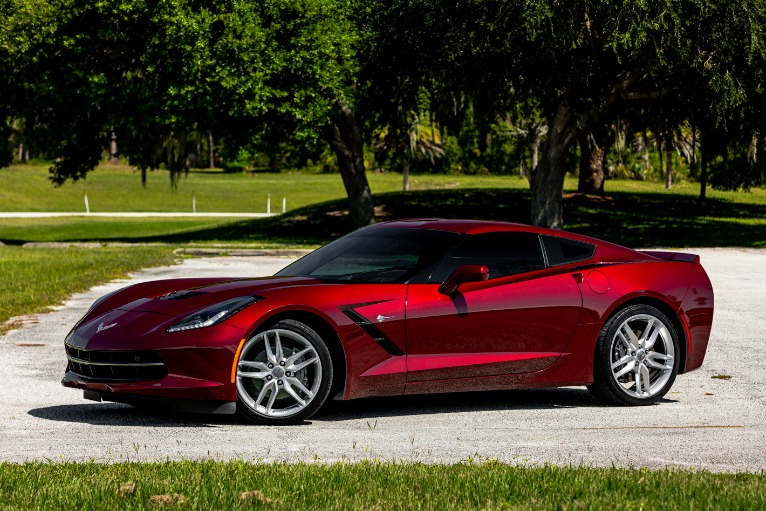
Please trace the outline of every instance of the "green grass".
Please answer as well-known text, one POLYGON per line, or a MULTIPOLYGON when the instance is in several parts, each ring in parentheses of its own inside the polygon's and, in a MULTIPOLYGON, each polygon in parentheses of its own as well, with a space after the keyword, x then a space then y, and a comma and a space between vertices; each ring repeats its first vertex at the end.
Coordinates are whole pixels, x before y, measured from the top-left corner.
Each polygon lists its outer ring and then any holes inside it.
POLYGON ((129 272, 152 266, 172 264, 175 258, 170 247, 105 247, 93 249, 79 248, 57 249, 43 249, 0 246, 0 335, 11 326, 5 323, 10 317, 46 311, 51 306, 59 303, 74 293, 86 290, 95 285, 125 276, 129 272))
POLYGON ((197 218, 181 217, 116 218, 108 217, 52 217, 48 218, 0 218, 0 239, 7 244, 16 244, 29 241, 40 242, 89 241, 119 240, 124 241, 142 241, 148 237, 183 235, 185 233, 215 228, 231 222, 232 218, 206 217, 197 218))
POLYGON ((766 504, 766 476, 747 474, 717 474, 667 470, 536 467, 515 467, 495 462, 442 465, 382 463, 337 464, 250 464, 239 461, 227 462, 198 462, 83 464, 0 464, 0 509, 157 509, 151 497, 166 495, 185 502, 166 506, 181 509, 303 509, 326 510, 355 509, 387 510, 410 509, 439 510, 489 509, 628 510, 655 509, 732 510, 762 510, 766 504))
MULTIPOLYGON (((193 171, 179 181, 177 189, 171 189, 167 171, 148 172, 146 188, 142 188, 139 174, 127 167, 119 166, 101 166, 89 174, 87 179, 55 188, 48 179, 48 166, 29 164, 0 169, 4 184, 0 189, 0 211, 32 211, 85 212, 84 194, 87 193, 91 212, 192 212, 192 193, 195 193, 198 212, 266 212, 268 195, 271 195, 272 212, 281 212, 282 198, 286 197, 288 210, 303 207, 318 202, 346 197, 340 174, 319 174, 306 172, 265 173, 255 174, 237 173, 231 174, 218 171, 193 171)), ((413 190, 468 187, 527 187, 526 181, 514 177, 426 175, 412 177, 411 184, 413 190)), ((401 175, 394 173, 382 173, 369 172, 368 177, 373 193, 399 191, 402 185, 401 175)))
MULTIPOLYGON (((288 214, 265 219, 241 220, 190 218, 113 219, 107 218, 0 219, 0 241, 14 245, 30 241, 90 241, 251 244, 258 246, 317 246, 352 230, 339 174, 257 174, 192 173, 180 183, 177 193, 170 190, 165 172, 151 174, 146 191, 141 189, 137 176, 125 168, 102 167, 89 176, 87 185, 107 196, 110 210, 183 210, 191 189, 204 190, 209 211, 261 211, 245 198, 261 197, 270 189, 273 197, 288 196, 288 214)), ((606 181, 606 197, 574 195, 576 180, 568 177, 565 183, 564 218, 566 229, 630 246, 660 246, 683 247, 716 246, 766 247, 766 190, 757 188, 749 192, 708 191, 707 201, 697 200, 698 184, 679 182, 669 191, 660 183, 641 181, 606 181)), ((412 176, 413 191, 400 193, 401 175, 369 173, 377 214, 380 220, 413 217, 475 218, 528 223, 531 199, 526 181, 514 176, 463 176, 441 175, 412 176)), ((1 171, 17 174, 0 193, 0 210, 36 209, 30 198, 44 196, 49 209, 77 208, 86 183, 67 184, 55 190, 47 181, 44 166, 16 167, 1 171)), ((202 204, 202 192, 197 192, 198 204, 202 204)))

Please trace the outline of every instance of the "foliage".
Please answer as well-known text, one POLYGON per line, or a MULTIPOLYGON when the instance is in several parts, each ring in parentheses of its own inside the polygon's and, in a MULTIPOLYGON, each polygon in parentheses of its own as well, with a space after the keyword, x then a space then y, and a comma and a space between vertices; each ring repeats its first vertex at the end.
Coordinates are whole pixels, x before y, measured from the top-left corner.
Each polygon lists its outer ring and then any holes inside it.
POLYGON ((56 160, 52 168, 54 183, 83 178, 97 163, 113 129, 117 134, 120 152, 143 171, 165 165, 174 178, 187 168, 187 154, 209 130, 225 140, 230 153, 252 144, 259 137, 267 137, 271 125, 287 125, 297 139, 313 138, 339 100, 344 102, 354 70, 354 46, 357 36, 344 13, 345 3, 309 0, 253 2, 242 0, 209 5, 185 0, 98 2, 75 0, 52 0, 45 6, 47 30, 39 34, 24 32, 30 39, 29 46, 16 54, 37 92, 21 114, 34 121, 29 134, 46 142, 56 160))
POLYGON ((368 220, 373 210, 364 168, 411 169, 413 173, 526 174, 532 187, 535 221, 560 226, 560 192, 566 171, 577 172, 577 140, 599 140, 597 145, 616 146, 610 157, 618 175, 655 179, 663 168, 645 160, 666 147, 698 146, 673 159, 675 177, 702 176, 709 162, 713 185, 743 189, 766 180, 764 150, 750 151, 751 140, 766 131, 766 0, 717 0, 642 2, 530 2, 430 0, 235 0, 210 4, 191 0, 88 2, 84 0, 4 0, 0 8, 0 134, 9 146, 0 148, 0 167, 8 164, 19 145, 53 162, 53 182, 82 179, 99 161, 114 132, 120 154, 141 170, 144 183, 149 169, 168 167, 174 185, 191 164, 208 159, 198 154, 212 132, 217 160, 226 170, 295 168, 318 162, 340 170, 352 209, 367 208, 358 218, 368 220), (637 156, 626 149, 637 134, 654 133, 653 147, 637 156), (339 163, 328 162, 325 142, 330 142, 339 163))

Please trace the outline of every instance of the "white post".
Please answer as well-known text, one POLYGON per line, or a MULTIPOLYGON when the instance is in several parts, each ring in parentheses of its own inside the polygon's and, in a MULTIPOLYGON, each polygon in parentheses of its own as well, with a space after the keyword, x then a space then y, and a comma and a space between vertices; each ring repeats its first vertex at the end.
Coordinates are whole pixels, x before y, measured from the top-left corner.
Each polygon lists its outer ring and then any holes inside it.
POLYGON ((86 211, 86 215, 90 213, 89 207, 89 203, 87 193, 84 194, 84 199, 86 211))
POLYGON ((193 213, 196 213, 196 192, 193 192, 192 203, 192 207, 193 213))
POLYGON ((282 212, 283 214, 286 213, 286 197, 283 197, 282 206, 282 212))
POLYGON ((270 198, 270 194, 268 194, 267 203, 267 215, 270 215, 271 213, 271 207, 270 198))

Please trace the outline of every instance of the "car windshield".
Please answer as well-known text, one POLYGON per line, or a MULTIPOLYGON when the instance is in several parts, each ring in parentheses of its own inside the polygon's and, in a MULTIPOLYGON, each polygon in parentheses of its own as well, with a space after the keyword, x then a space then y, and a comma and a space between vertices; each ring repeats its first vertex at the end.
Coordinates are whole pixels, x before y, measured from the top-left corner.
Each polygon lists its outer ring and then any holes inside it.
POLYGON ((454 244, 460 235, 452 232, 424 229, 377 228, 360 230, 337 240, 311 253, 275 274, 281 276, 303 276, 333 282, 392 283, 403 282, 440 256, 446 249, 454 244))

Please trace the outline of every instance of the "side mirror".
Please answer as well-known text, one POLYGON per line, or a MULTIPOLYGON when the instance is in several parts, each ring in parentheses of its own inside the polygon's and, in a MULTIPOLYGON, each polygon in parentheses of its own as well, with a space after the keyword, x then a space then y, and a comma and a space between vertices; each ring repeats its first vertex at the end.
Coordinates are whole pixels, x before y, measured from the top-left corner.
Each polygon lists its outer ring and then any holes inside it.
POLYGON ((486 265, 463 265, 455 270, 439 287, 438 292, 448 296, 452 296, 457 291, 460 284, 467 282, 487 281, 489 277, 489 271, 486 265))

